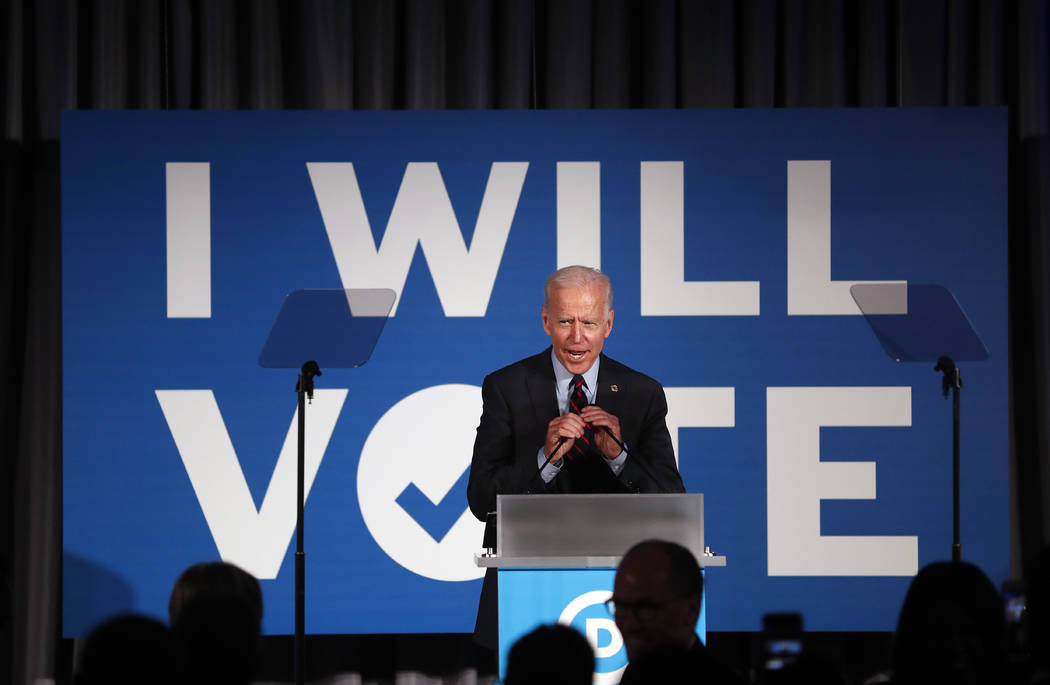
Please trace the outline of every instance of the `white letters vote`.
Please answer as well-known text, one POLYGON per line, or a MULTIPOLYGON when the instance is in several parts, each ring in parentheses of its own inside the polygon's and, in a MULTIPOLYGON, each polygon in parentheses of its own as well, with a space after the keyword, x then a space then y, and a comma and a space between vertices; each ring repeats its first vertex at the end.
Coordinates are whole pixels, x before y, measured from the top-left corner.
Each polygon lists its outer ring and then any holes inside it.
MULTIPOLYGON (((296 474, 298 417, 293 407, 291 424, 279 452, 270 482, 261 505, 257 510, 213 393, 209 390, 157 390, 156 395, 222 559, 237 564, 262 579, 276 578, 296 524, 296 474)), ((347 389, 318 389, 315 393, 306 427, 304 470, 304 497, 308 495, 347 395, 347 389)))
POLYGON ((768 573, 775 576, 870 575, 915 575, 918 563, 918 539, 912 536, 824 536, 820 534, 820 499, 876 499, 875 462, 822 461, 820 457, 820 426, 911 426, 910 387, 769 387, 767 391, 767 495, 768 573))

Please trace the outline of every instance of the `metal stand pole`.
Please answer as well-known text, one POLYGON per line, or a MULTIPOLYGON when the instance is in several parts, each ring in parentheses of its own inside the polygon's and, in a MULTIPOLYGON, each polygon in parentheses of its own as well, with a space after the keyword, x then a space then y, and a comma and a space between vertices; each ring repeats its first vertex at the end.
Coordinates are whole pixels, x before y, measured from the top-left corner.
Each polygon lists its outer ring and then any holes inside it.
POLYGON ((305 640, 305 571, 304 526, 305 434, 305 407, 308 400, 312 400, 314 387, 313 377, 323 375, 315 361, 308 361, 302 367, 298 380, 296 390, 298 394, 297 514, 295 565, 295 625, 293 671, 295 685, 304 685, 305 640))
POLYGON ((953 389, 953 533, 952 560, 956 562, 961 561, 960 501, 960 474, 961 470, 960 463, 960 404, 961 382, 956 368, 956 384, 953 389))
POLYGON ((952 562, 961 562, 960 497, 961 484, 960 467, 960 397, 962 385, 960 373, 952 360, 947 357, 940 357, 934 371, 943 371, 942 388, 945 398, 952 392, 953 400, 953 524, 952 562))

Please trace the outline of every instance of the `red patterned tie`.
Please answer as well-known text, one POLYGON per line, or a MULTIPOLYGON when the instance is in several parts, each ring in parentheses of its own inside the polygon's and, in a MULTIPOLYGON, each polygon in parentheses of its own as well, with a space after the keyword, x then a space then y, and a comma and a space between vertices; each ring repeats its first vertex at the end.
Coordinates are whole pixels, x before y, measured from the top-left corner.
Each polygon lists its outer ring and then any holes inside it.
MULTIPOLYGON (((589 404, 584 389, 586 385, 583 376, 577 374, 572 378, 569 388, 569 412, 579 415, 582 408, 589 404)), ((567 455, 570 460, 583 456, 590 447, 593 439, 593 431, 588 425, 584 430, 584 434, 582 438, 576 440, 567 455)))

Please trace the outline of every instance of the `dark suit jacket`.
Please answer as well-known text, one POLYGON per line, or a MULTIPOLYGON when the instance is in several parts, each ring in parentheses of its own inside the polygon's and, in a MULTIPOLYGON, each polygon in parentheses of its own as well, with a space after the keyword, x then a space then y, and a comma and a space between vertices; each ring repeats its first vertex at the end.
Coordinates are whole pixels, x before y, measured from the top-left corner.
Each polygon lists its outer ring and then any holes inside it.
MULTIPOLYGON (((548 485, 538 474, 537 453, 544 443, 549 422, 559 415, 550 347, 544 351, 488 375, 482 385, 483 411, 476 438, 468 484, 468 499, 471 511, 479 520, 486 521, 486 514, 495 511, 497 494, 624 492, 684 492, 665 420, 667 409, 663 388, 657 381, 605 356, 601 355, 595 404, 619 419, 622 437, 629 454, 618 478, 597 451, 571 462, 564 460, 562 469, 548 485)), ((496 648, 496 592, 495 573, 490 570, 485 577, 474 638, 481 644, 496 648)))
POLYGON ((622 440, 626 443, 629 455, 617 479, 597 451, 589 458, 564 463, 562 470, 548 485, 538 476, 537 453, 543 444, 549 422, 559 415, 551 353, 549 349, 497 371, 485 378, 482 386, 483 412, 477 432, 468 485, 468 499, 471 510, 478 519, 484 521, 487 513, 495 510, 496 494, 619 492, 685 492, 675 461, 670 437, 665 421, 667 408, 662 386, 655 380, 603 355, 600 362, 595 404, 619 419, 622 440))
POLYGON ((628 664, 621 678, 621 685, 648 685, 652 683, 684 683, 708 685, 745 685, 747 681, 733 670, 715 658, 707 648, 697 639, 688 649, 669 647, 661 648, 628 664))

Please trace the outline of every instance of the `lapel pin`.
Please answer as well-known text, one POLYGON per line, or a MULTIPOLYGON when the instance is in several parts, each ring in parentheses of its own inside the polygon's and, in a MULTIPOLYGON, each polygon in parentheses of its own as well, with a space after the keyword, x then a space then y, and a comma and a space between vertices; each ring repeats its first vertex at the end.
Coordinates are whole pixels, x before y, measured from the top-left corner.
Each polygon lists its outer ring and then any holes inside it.
POLYGON ((610 390, 613 392, 618 392, 619 389, 618 386, 619 385, 613 384, 611 385, 610 386, 610 390))

